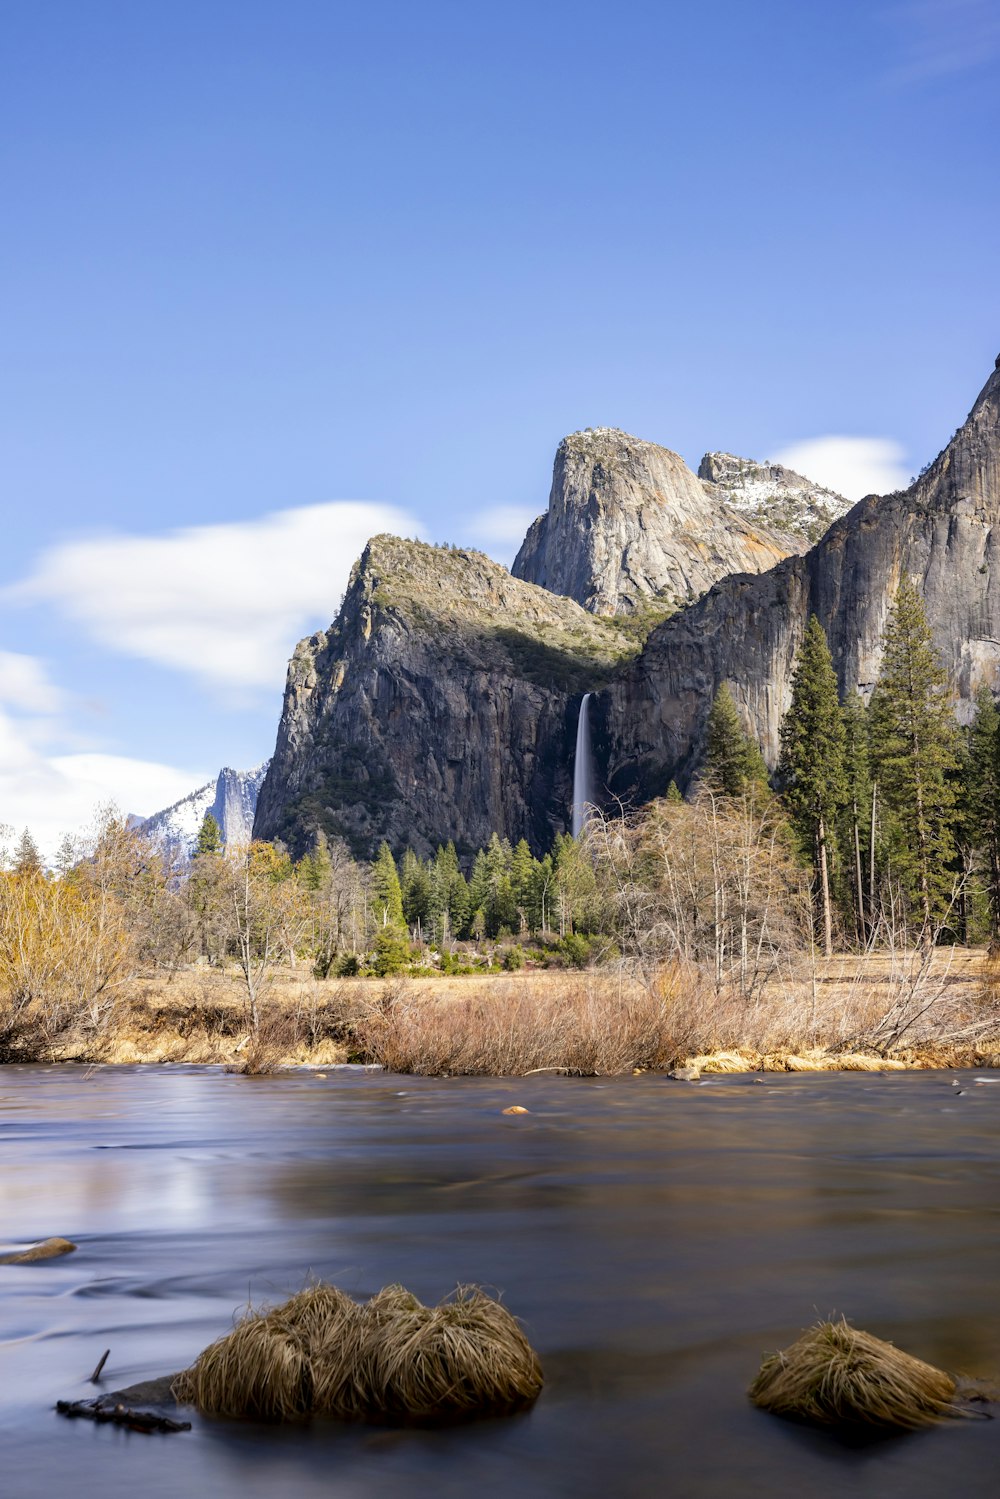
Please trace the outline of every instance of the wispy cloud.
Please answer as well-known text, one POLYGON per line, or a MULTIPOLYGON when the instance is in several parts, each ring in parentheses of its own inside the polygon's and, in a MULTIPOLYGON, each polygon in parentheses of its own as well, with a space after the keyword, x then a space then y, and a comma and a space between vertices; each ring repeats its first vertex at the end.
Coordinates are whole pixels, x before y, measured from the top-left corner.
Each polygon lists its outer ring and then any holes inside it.
POLYGON ((64 693, 51 681, 46 667, 40 659, 29 655, 0 650, 0 702, 16 709, 44 715, 57 712, 64 703, 64 693))
POLYGON ((67 696, 50 680, 45 664, 35 657, 0 651, 0 823, 18 833, 27 825, 46 858, 52 859, 63 833, 77 833, 89 823, 99 805, 113 800, 123 811, 147 815, 173 802, 206 779, 204 774, 125 756, 96 752, 61 754, 68 736, 62 713, 69 705, 67 696))
POLYGON ((507 504, 489 508, 469 516, 462 527, 462 541, 479 548, 506 564, 512 562, 528 528, 539 512, 533 507, 507 504))
POLYGON ((884 437, 862 437, 839 435, 825 435, 794 442, 773 455, 776 461, 852 501, 857 500, 868 494, 886 494, 907 486, 912 476, 905 462, 905 451, 897 441, 884 437))
POLYGON ((109 649, 187 673, 207 685, 227 690, 280 689, 288 656, 303 633, 328 624, 334 616, 352 564, 371 535, 384 530, 412 536, 420 527, 410 515, 391 506, 344 501, 284 510, 250 521, 190 527, 157 536, 113 535, 61 544, 44 553, 30 577, 5 591, 8 601, 47 604, 83 627, 91 637, 109 649))
POLYGON ((905 0, 884 12, 897 37, 897 55, 888 75, 892 81, 903 84, 962 74, 985 67, 1000 60, 1000 8, 996 0, 905 0))

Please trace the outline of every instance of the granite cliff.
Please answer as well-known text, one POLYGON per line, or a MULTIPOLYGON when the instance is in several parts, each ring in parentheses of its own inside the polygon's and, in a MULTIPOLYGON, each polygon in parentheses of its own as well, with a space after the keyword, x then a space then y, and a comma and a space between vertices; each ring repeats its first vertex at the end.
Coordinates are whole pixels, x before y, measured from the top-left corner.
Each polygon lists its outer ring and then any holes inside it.
POLYGON ((371 854, 384 837, 396 849, 409 845, 423 854, 450 838, 468 852, 502 829, 543 849, 566 818, 577 707, 582 691, 606 682, 637 652, 639 643, 621 622, 596 618, 571 601, 520 581, 481 553, 436 547, 383 535, 372 540, 355 566, 338 619, 330 629, 301 642, 291 660, 275 753, 259 797, 254 831, 257 838, 280 838, 298 854, 310 844, 317 828, 346 839, 358 853, 371 854))
POLYGON ((722 577, 735 572, 761 573, 804 544, 800 536, 781 535, 753 523, 725 499, 720 486, 703 483, 676 453, 615 429, 598 427, 564 437, 556 453, 548 510, 533 522, 512 567, 514 576, 575 600, 591 612, 605 616, 643 611, 654 597, 662 611, 673 610, 692 602, 722 577))
POLYGON ((815 611, 827 632, 842 687, 868 690, 877 676, 881 635, 891 598, 904 572, 917 577, 961 713, 982 681, 1000 690, 1000 369, 985 386, 970 416, 935 462, 906 492, 861 500, 806 552, 782 556, 782 544, 753 529, 712 493, 728 478, 723 464, 711 480, 699 480, 672 453, 614 432, 585 433, 560 445, 550 511, 530 529, 513 576, 481 554, 377 536, 357 563, 336 624, 300 643, 290 665, 276 751, 259 797, 254 836, 281 839, 299 853, 319 829, 347 838, 357 852, 372 852, 380 840, 425 851, 451 837, 466 852, 497 830, 542 850, 568 822, 575 734, 581 694, 590 690, 595 765, 604 788, 635 802, 663 793, 672 777, 684 785, 698 766, 709 704, 724 680, 773 765, 796 653, 809 615, 815 611), (744 567, 717 582, 721 570, 744 567))
POLYGON ((922 591, 935 642, 945 664, 960 716, 967 716, 980 683, 1000 691, 1000 367, 988 381, 964 424, 936 460, 909 489, 881 498, 869 495, 835 523, 806 555, 787 558, 765 575, 727 577, 697 603, 653 629, 642 653, 590 706, 597 739, 596 758, 609 788, 638 802, 663 792, 673 777, 684 785, 699 762, 709 706, 720 683, 726 681, 772 766, 776 761, 780 720, 788 705, 793 664, 809 614, 815 612, 826 631, 842 689, 869 691, 878 673, 881 636, 889 606, 902 574, 913 576, 922 591))
POLYGON ((266 773, 268 761, 250 771, 241 771, 225 766, 216 778, 169 807, 137 822, 138 828, 146 835, 176 854, 189 858, 193 856, 205 814, 210 811, 217 822, 224 845, 236 845, 247 842, 251 836, 259 790, 266 773))
POLYGON ((741 512, 752 525, 765 527, 783 536, 796 538, 800 545, 788 548, 794 551, 819 540, 832 523, 850 509, 850 502, 842 496, 777 463, 760 463, 726 453, 714 452, 704 455, 698 467, 698 477, 717 492, 728 506, 741 512))

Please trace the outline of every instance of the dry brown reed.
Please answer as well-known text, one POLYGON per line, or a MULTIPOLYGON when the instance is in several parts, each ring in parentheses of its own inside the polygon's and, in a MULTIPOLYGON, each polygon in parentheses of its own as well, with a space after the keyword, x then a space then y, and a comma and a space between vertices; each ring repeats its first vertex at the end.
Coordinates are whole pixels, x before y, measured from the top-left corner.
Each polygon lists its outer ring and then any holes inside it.
POLYGON ((949 1375, 871 1335, 853 1328, 843 1317, 838 1321, 821 1321, 786 1349, 765 1359, 748 1393, 757 1406, 784 1417, 830 1426, 878 1426, 912 1430, 961 1412, 955 1404, 956 1382, 949 1375))
POLYGON ((533 1403, 543 1385, 540 1365, 517 1320, 502 1304, 475 1287, 461 1286, 436 1307, 426 1307, 400 1285, 386 1288, 362 1305, 334 1287, 318 1282, 271 1311, 249 1311, 232 1332, 207 1348, 174 1385, 175 1397, 209 1415, 293 1422, 314 1413, 349 1420, 427 1422, 509 1413, 533 1403))
POLYGON ((295 1421, 307 1415, 311 1407, 311 1374, 306 1345, 296 1328, 283 1317, 281 1308, 268 1312, 249 1311, 231 1332, 205 1349, 192 1367, 177 1377, 172 1390, 180 1403, 194 1405, 207 1416, 244 1417, 266 1421, 295 1421))
POLYGON ((540 1364, 516 1320, 502 1305, 475 1287, 463 1286, 434 1308, 400 1305, 384 1320, 372 1323, 367 1358, 371 1384, 382 1414, 390 1419, 423 1421, 459 1419, 480 1413, 505 1414, 524 1407, 536 1398, 543 1384, 540 1364))
POLYGON ((928 962, 926 952, 873 952, 800 963, 748 997, 734 989, 718 988, 700 968, 676 961, 648 974, 624 969, 405 979, 390 983, 360 979, 317 981, 303 970, 285 971, 261 1008, 258 1034, 248 1036, 240 999, 230 976, 208 969, 178 973, 169 980, 147 980, 121 1000, 107 1029, 62 1038, 57 1057, 89 1061, 218 1063, 250 1073, 296 1064, 326 1065, 350 1059, 377 1062, 395 1071, 434 1074, 520 1075, 537 1070, 607 1074, 666 1068, 694 1058, 739 1057, 733 1069, 822 1070, 847 1067, 996 1065, 1000 1059, 1000 960, 985 959, 983 952, 937 950, 928 962))
POLYGON ((934 1065, 943 1045, 954 1046, 945 1065, 986 1065, 1000 1043, 1000 1006, 980 998, 977 954, 958 963, 944 953, 934 962, 913 967, 883 955, 836 959, 805 970, 793 981, 774 982, 751 999, 732 989, 717 989, 698 968, 677 962, 660 968, 650 979, 628 972, 497 978, 439 998, 433 989, 409 984, 357 1022, 354 1033, 359 1052, 393 1071, 425 1074, 518 1075, 547 1070, 584 1074, 617 1074, 691 1064, 705 1071, 768 1071, 884 1070, 900 1066, 934 1065), (895 1049, 886 1043, 886 1016, 895 1032, 905 1015, 895 1049))

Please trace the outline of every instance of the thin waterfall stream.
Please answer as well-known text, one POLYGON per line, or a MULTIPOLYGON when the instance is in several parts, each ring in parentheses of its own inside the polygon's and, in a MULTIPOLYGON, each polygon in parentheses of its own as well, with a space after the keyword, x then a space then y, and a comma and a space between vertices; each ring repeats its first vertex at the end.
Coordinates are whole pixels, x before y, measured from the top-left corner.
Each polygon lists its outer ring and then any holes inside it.
POLYGON ((593 780, 589 717, 589 702, 592 694, 588 692, 582 698, 579 713, 575 752, 572 809, 572 833, 575 838, 580 835, 587 821, 587 808, 593 801, 593 780))

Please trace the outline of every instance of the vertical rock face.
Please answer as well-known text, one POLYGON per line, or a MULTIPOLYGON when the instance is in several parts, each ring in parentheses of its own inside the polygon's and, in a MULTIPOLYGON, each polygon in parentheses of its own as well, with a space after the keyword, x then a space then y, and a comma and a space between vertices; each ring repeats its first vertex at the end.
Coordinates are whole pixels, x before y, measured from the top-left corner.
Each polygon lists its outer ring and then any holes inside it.
POLYGON ((755 525, 725 501, 720 490, 699 480, 676 453, 614 429, 600 428, 576 433, 562 440, 556 455, 548 510, 532 524, 512 568, 514 576, 575 600, 590 612, 605 615, 639 612, 654 595, 660 604, 673 609, 691 602, 722 577, 735 572, 761 573, 804 544, 801 537, 784 537, 755 525))
POLYGON ((527 837, 537 850, 546 847, 568 817, 577 708, 582 691, 604 683, 638 648, 618 622, 597 619, 572 602, 521 582, 483 555, 380 536, 371 540, 354 571, 336 624, 300 643, 290 664, 276 751, 258 800, 255 837, 281 839, 297 854, 309 847, 318 829, 346 839, 357 853, 370 855, 384 837, 396 851, 408 845, 423 854, 452 838, 465 853, 487 842, 492 831, 527 837))
POLYGON ((881 635, 901 575, 914 576, 924 596, 928 617, 962 715, 967 716, 980 682, 1000 690, 1000 369, 989 380, 965 423, 931 467, 908 490, 882 498, 867 497, 840 519, 806 555, 788 558, 764 576, 726 578, 696 604, 654 629, 640 658, 592 703, 607 783, 616 793, 640 800, 663 793, 672 777, 685 782, 700 758, 708 710, 717 687, 726 680, 771 765, 777 758, 780 719, 788 705, 793 664, 809 614, 815 613, 826 631, 842 690, 871 690, 879 668, 881 635))
POLYGON ((140 822, 138 827, 147 835, 186 857, 192 857, 205 813, 211 812, 219 826, 224 844, 236 845, 247 842, 251 838, 257 799, 269 762, 265 762, 253 770, 241 771, 226 767, 221 770, 218 777, 166 809, 140 822))
POLYGON ((712 464, 716 479, 700 481, 674 455, 616 432, 584 433, 561 445, 549 513, 533 525, 517 562, 518 578, 481 555, 377 536, 357 564, 337 622, 299 645, 291 662, 275 756, 259 795, 254 835, 281 839, 300 854, 319 830, 348 839, 357 853, 371 853, 381 839, 424 852, 451 838, 467 853, 497 831, 544 849, 569 822, 575 737, 581 696, 589 690, 595 773, 615 794, 638 802, 663 793, 673 777, 683 785, 699 764, 709 705, 725 680, 773 765, 796 654, 810 613, 816 614, 827 633, 842 688, 868 691, 876 678, 885 619, 901 575, 915 576, 961 712, 966 712, 981 681, 1000 689, 1000 370, 986 385, 966 423, 928 471, 904 493, 864 499, 832 524, 808 553, 778 559, 781 549, 747 527, 734 533, 731 511, 709 493, 726 480, 726 464, 712 464), (674 588, 677 598, 708 588, 713 570, 743 568, 658 625, 638 651, 651 614, 648 598, 674 588), (749 569, 744 545, 760 565, 749 569))
POLYGON ((750 524, 764 527, 783 535, 795 537, 807 545, 817 542, 833 522, 850 509, 850 501, 777 463, 760 463, 725 453, 704 454, 698 469, 699 479, 713 487, 725 503, 742 513, 750 524))

